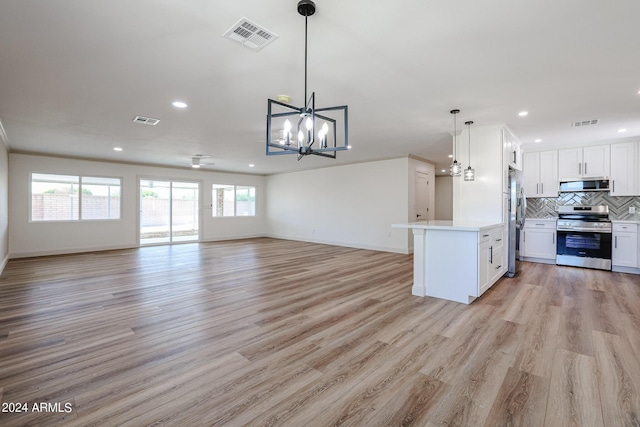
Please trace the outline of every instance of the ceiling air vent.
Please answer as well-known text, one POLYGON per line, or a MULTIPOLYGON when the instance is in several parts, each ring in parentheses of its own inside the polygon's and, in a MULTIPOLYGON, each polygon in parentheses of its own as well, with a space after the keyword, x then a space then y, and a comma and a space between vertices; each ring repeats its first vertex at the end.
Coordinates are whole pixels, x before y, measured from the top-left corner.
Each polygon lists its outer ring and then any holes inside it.
POLYGON ((598 123, 598 119, 591 119, 593 120, 588 120, 582 121, 572 122, 571 126, 574 127, 581 127, 590 125, 594 125, 598 123))
POLYGON ((279 36, 243 17, 225 33, 222 36, 242 45, 245 47, 255 51, 259 51, 267 45, 276 40, 279 36))
POLYGON ((153 126, 158 124, 160 120, 158 119, 140 116, 136 116, 133 120, 133 122, 142 124, 151 125, 153 126))

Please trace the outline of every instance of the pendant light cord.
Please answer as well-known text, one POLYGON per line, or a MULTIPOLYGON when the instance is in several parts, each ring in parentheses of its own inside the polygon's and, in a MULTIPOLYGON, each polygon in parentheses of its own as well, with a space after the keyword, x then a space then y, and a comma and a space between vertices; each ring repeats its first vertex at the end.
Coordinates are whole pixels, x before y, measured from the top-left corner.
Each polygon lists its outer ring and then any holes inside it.
POLYGON ((468 122, 468 153, 469 157, 468 160, 469 164, 469 168, 471 167, 470 160, 470 143, 471 145, 470 138, 470 127, 471 123, 468 122))
POLYGON ((456 119, 457 113, 452 114, 454 115, 454 162, 457 161, 457 130, 456 119))
POLYGON ((307 65, 308 61, 307 50, 307 43, 308 21, 308 15, 305 14, 305 82, 304 93, 305 113, 306 111, 306 105, 308 101, 307 98, 307 65))

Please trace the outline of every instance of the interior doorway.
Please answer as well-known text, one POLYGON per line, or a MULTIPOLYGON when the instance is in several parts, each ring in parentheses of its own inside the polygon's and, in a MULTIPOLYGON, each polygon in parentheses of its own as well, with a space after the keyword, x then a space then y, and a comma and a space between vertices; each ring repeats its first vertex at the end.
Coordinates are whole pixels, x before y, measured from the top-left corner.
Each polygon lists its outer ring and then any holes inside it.
POLYGON ((200 183, 168 180, 141 179, 139 187, 139 204, 140 208, 139 241, 142 245, 196 241, 200 240, 200 183))
POLYGON ((430 198, 430 184, 429 173, 420 171, 416 171, 415 178, 415 213, 416 217, 415 219, 419 221, 431 219, 429 202, 430 198))

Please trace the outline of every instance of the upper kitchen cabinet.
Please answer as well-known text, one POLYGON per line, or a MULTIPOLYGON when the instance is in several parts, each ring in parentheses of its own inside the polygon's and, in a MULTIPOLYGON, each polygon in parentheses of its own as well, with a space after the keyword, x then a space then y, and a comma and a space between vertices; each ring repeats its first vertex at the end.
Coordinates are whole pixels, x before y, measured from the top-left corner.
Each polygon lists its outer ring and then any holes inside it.
POLYGON ((586 178, 607 177, 610 175, 610 145, 603 145, 601 146, 593 146, 558 150, 558 170, 560 181, 586 178))
POLYGON ((527 198, 544 197, 558 197, 558 150, 551 150, 542 152, 524 153, 523 160, 524 193, 527 198))
POLYGON ((508 166, 512 167, 514 169, 518 170, 522 170, 522 160, 521 147, 519 142, 508 129, 504 128, 503 131, 503 156, 508 166))
POLYGON ((638 192, 638 186, 636 174, 636 170, 634 164, 638 154, 637 153, 638 147, 636 142, 630 142, 626 143, 611 144, 611 164, 610 187, 610 195, 615 196, 635 196, 638 192))

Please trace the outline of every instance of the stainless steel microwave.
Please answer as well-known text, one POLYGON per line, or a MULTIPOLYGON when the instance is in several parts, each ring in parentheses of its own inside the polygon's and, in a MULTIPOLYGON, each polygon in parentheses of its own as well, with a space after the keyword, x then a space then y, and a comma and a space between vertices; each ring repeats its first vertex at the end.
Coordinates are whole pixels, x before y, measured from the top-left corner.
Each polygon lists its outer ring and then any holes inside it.
POLYGON ((577 179, 567 180, 563 180, 560 182, 559 191, 562 192, 577 192, 600 191, 609 191, 609 177, 598 177, 600 178, 577 179))

